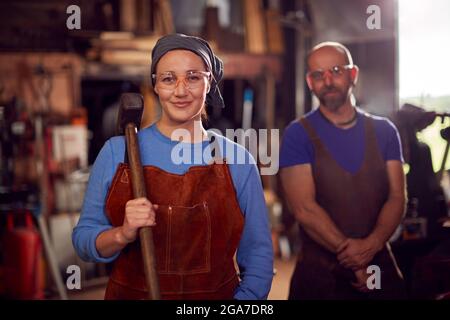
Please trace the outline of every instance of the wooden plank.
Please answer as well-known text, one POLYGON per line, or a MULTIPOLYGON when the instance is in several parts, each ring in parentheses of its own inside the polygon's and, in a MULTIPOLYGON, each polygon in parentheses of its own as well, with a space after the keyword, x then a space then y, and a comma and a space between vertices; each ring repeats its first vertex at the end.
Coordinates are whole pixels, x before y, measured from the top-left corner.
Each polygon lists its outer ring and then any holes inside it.
POLYGON ((269 9, 265 11, 266 24, 267 28, 267 34, 268 52, 275 54, 284 54, 284 42, 283 31, 280 22, 280 12, 276 9, 269 9))
MULTIPOLYGON (((224 64, 224 79, 243 79, 252 80, 264 73, 265 70, 270 71, 277 81, 281 80, 283 67, 280 57, 275 55, 264 55, 240 53, 218 53, 224 64)), ((119 79, 122 77, 130 77, 133 79, 142 79, 145 72, 145 66, 148 66, 150 62, 150 51, 145 57, 145 51, 143 56, 139 55, 137 61, 144 64, 133 65, 130 61, 126 62, 126 57, 119 57, 124 64, 120 66, 121 73, 114 69, 110 69, 105 65, 92 62, 87 62, 82 76, 94 79, 101 79, 104 75, 106 79, 119 79)), ((120 51, 125 51, 125 55, 128 50, 117 50, 120 51)), ((115 50, 108 50, 113 52, 115 50)))
POLYGON ((155 25, 155 31, 159 34, 163 35, 173 33, 175 32, 175 28, 173 18, 172 12, 171 5, 169 0, 157 0, 155 4, 156 8, 155 25))
POLYGON ((137 31, 142 32, 150 31, 151 30, 151 26, 152 10, 150 0, 137 0, 137 31))
POLYGON ((137 50, 103 50, 101 53, 101 61, 108 64, 123 64, 127 65, 134 64, 144 64, 148 65, 150 62, 151 53, 149 51, 137 50))
POLYGON ((218 7, 206 7, 205 20, 205 37, 211 46, 214 51, 218 50, 220 48, 221 30, 219 23, 218 11, 218 7))
POLYGON ((266 34, 262 3, 262 0, 243 0, 244 11, 244 18, 246 46, 246 50, 249 52, 262 54, 267 52, 266 38, 265 36, 266 34))
POLYGON ((282 65, 279 57, 274 55, 247 54, 245 53, 235 53, 227 54, 219 53, 219 57, 224 61, 224 78, 242 78, 251 80, 260 75, 264 72, 264 68, 267 68, 274 75, 277 80, 281 80, 282 70, 282 65))
POLYGON ((125 39, 105 40, 95 39, 91 40, 92 46, 102 49, 125 49, 144 50, 151 51, 156 43, 159 37, 157 36, 143 36, 141 37, 137 37, 130 39, 125 39))
POLYGON ((137 26, 136 9, 136 0, 121 0, 120 3, 120 29, 123 31, 135 31, 137 26))

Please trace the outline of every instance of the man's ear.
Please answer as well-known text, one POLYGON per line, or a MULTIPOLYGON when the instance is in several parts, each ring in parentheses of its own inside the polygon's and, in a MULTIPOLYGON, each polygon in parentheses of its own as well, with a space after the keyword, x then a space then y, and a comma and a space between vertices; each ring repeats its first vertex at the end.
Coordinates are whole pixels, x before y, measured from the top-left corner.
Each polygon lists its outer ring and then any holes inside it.
POLYGON ((306 74, 305 78, 308 86, 311 91, 312 89, 312 82, 311 78, 307 75, 306 74))
POLYGON ((350 71, 351 79, 353 85, 357 85, 356 84, 358 80, 359 71, 359 67, 356 65, 354 65, 350 71))

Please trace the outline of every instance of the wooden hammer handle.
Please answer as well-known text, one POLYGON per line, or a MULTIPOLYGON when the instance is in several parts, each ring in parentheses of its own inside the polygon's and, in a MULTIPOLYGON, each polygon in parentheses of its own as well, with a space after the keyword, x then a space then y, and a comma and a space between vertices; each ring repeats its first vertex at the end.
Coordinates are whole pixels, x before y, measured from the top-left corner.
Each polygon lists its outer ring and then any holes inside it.
MULTIPOLYGON (((137 129, 134 123, 128 123, 125 128, 125 134, 127 145, 128 157, 131 173, 131 179, 134 198, 148 197, 147 196, 144 179, 143 168, 141 163, 138 140, 137 137, 137 129)), ((160 300, 160 294, 158 276, 156 270, 156 264, 152 230, 151 227, 143 227, 139 229, 139 234, 146 282, 149 292, 149 298, 153 300, 160 300)))

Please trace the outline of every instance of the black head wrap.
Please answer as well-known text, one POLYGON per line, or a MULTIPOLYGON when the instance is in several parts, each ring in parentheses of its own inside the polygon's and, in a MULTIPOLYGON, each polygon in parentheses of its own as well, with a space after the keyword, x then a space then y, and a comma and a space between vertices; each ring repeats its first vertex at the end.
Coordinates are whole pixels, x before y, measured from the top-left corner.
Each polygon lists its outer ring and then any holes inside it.
MULTIPOLYGON (((213 52, 208 43, 204 40, 198 37, 181 34, 170 34, 159 39, 152 51, 151 75, 156 72, 156 66, 161 57, 169 51, 179 49, 188 50, 200 56, 213 76, 211 80, 211 85, 209 93, 207 94, 206 101, 208 105, 218 106, 224 108, 224 102, 217 84, 221 81, 223 74, 223 63, 213 52)), ((155 85, 155 81, 152 77, 152 84, 155 85)))

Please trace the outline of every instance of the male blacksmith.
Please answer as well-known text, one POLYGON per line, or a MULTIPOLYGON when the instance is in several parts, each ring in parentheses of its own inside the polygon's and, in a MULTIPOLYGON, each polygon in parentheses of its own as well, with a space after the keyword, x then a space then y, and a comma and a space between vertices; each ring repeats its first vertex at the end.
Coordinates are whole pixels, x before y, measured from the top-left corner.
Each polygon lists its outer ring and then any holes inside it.
POLYGON ((352 91, 357 82, 359 69, 354 64, 349 50, 340 43, 326 42, 313 47, 307 58, 307 85, 320 102, 319 108, 294 121, 286 128, 283 138, 280 157, 281 177, 286 197, 299 224, 302 241, 302 252, 291 280, 289 299, 401 299, 406 297, 402 277, 389 246, 388 240, 401 221, 405 206, 405 184, 399 135, 394 125, 388 119, 367 114, 353 104, 352 91), (367 285, 367 279, 375 269, 366 269, 372 265, 379 267, 380 283, 375 283, 375 287, 367 285))

